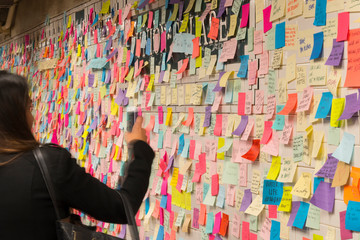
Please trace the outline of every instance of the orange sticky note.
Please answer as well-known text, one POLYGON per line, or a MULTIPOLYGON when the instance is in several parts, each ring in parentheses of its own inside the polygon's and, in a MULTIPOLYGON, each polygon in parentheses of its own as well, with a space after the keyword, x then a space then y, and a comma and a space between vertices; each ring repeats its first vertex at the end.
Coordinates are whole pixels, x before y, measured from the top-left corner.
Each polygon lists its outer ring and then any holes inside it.
POLYGON ((345 41, 348 39, 349 23, 349 12, 343 12, 338 14, 338 28, 337 37, 336 41, 345 41))
POLYGON ((189 60, 188 58, 184 58, 186 59, 182 60, 182 66, 181 67, 176 74, 180 74, 184 72, 186 70, 189 60))
POLYGON ((206 223, 206 205, 202 204, 201 203, 200 209, 199 224, 201 225, 205 225, 206 223))
POLYGON ((257 158, 259 154, 260 150, 260 139, 253 139, 253 143, 251 147, 248 152, 243 155, 242 154, 242 158, 249 159, 247 160, 255 161, 257 158))
POLYGON ((188 111, 188 115, 187 120, 182 122, 183 125, 186 126, 190 126, 193 121, 194 117, 194 112, 193 108, 189 108, 188 111))
POLYGON ((199 56, 199 39, 201 38, 197 37, 192 40, 193 44, 193 47, 192 58, 195 58, 199 56))
POLYGON ((220 22, 219 18, 217 18, 213 17, 211 21, 211 27, 209 32, 208 37, 214 40, 216 40, 218 36, 219 28, 219 22, 220 22))
POLYGON ((349 31, 348 46, 348 57, 347 72, 344 87, 355 87, 359 88, 360 86, 360 80, 359 82, 358 77, 360 74, 360 68, 357 66, 359 65, 358 58, 358 53, 360 50, 360 29, 358 28, 359 29, 354 29, 349 31))
POLYGON ((279 113, 276 114, 280 115, 289 115, 289 114, 294 112, 296 108, 297 104, 297 93, 291 93, 293 94, 288 94, 288 99, 285 106, 284 107, 279 113))
POLYGON ((226 236, 229 222, 229 215, 228 215, 224 213, 223 213, 221 222, 220 227, 220 229, 219 234, 223 236, 226 236))

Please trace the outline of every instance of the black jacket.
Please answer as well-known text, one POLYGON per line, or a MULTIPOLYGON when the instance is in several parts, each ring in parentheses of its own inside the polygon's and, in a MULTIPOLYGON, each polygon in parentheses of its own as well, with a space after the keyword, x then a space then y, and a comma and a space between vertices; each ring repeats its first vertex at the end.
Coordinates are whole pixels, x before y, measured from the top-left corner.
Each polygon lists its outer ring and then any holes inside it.
MULTIPOLYGON (((56 220, 55 211, 43 178, 32 151, 25 153, 11 163, 0 167, 0 240, 20 239, 35 240, 49 240, 56 239, 55 224, 56 220)), ((84 169, 78 166, 67 150, 59 147, 44 147, 42 149, 52 180, 58 200, 62 206, 61 212, 68 213, 69 207, 80 210, 99 220, 114 223, 126 223, 126 217, 121 199, 115 191, 86 173, 84 169)), ((135 160, 130 164, 127 177, 120 191, 126 191, 135 213, 138 210, 148 187, 154 153, 147 143, 138 140, 134 145, 135 160)), ((8 160, 11 156, 0 156, 0 162, 8 160)))

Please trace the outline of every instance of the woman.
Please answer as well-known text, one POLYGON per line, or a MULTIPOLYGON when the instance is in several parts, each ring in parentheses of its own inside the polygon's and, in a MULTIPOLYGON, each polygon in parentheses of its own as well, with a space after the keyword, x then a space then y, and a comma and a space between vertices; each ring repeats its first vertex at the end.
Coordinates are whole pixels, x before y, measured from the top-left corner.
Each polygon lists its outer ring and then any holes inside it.
MULTIPOLYGON (((0 70, 0 204, 1 208, 0 219, 0 240, 15 239, 26 239, 47 240, 56 239, 55 224, 56 220, 55 211, 42 175, 33 154, 33 149, 39 147, 39 143, 35 139, 31 131, 33 120, 30 109, 32 104, 28 94, 28 86, 25 78, 0 70)), ((41 149, 53 183, 60 211, 61 219, 69 216, 69 208, 74 208, 82 211, 101 221, 116 223, 126 223, 126 217, 122 201, 116 191, 108 187, 85 172, 83 168, 79 167, 68 151, 58 146, 46 146, 41 149)), ((154 153, 146 142, 147 138, 144 129, 141 128, 143 118, 137 118, 132 131, 126 134, 125 138, 128 144, 134 147, 135 160, 129 166, 127 176, 120 191, 127 192, 134 211, 137 212, 148 187, 149 179, 154 153)))

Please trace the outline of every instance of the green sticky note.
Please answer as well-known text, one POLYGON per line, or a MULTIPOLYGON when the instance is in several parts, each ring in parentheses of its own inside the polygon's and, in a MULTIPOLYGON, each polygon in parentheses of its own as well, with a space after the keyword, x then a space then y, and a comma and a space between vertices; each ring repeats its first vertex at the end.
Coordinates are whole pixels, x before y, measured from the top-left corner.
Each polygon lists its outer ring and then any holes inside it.
POLYGON ((328 133, 328 144, 338 146, 340 142, 340 128, 337 128, 329 126, 328 133))
POLYGON ((248 46, 247 44, 248 50, 247 48, 248 52, 249 52, 253 51, 254 45, 254 27, 250 27, 248 30, 248 46))
POLYGON ((266 40, 266 50, 270 51, 271 50, 275 50, 275 28, 270 29, 267 33, 266 40))
POLYGON ((258 218, 257 216, 249 215, 250 229, 251 230, 255 232, 259 231, 258 230, 258 218))
POLYGON ((306 222, 306 227, 314 229, 320 229, 320 208, 319 208, 312 204, 310 204, 310 205, 306 222))
POLYGON ((222 182, 225 184, 237 185, 238 183, 238 174, 239 170, 238 169, 239 165, 240 164, 231 162, 230 159, 225 159, 225 164, 223 174, 222 182))

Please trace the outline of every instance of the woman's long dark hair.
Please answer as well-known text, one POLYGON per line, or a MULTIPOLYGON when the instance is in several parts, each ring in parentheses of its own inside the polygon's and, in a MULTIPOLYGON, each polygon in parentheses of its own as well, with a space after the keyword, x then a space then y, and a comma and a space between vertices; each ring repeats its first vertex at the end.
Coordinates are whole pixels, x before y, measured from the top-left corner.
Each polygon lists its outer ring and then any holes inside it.
MULTIPOLYGON (((0 71, 0 153, 16 153, 20 154, 26 151, 36 148, 39 144, 34 137, 31 130, 31 127, 28 122, 27 113, 31 105, 31 101, 29 97, 29 90, 27 81, 24 77, 4 71, 0 71)), ((0 163, 0 166, 6 164, 7 163, 0 163)))

